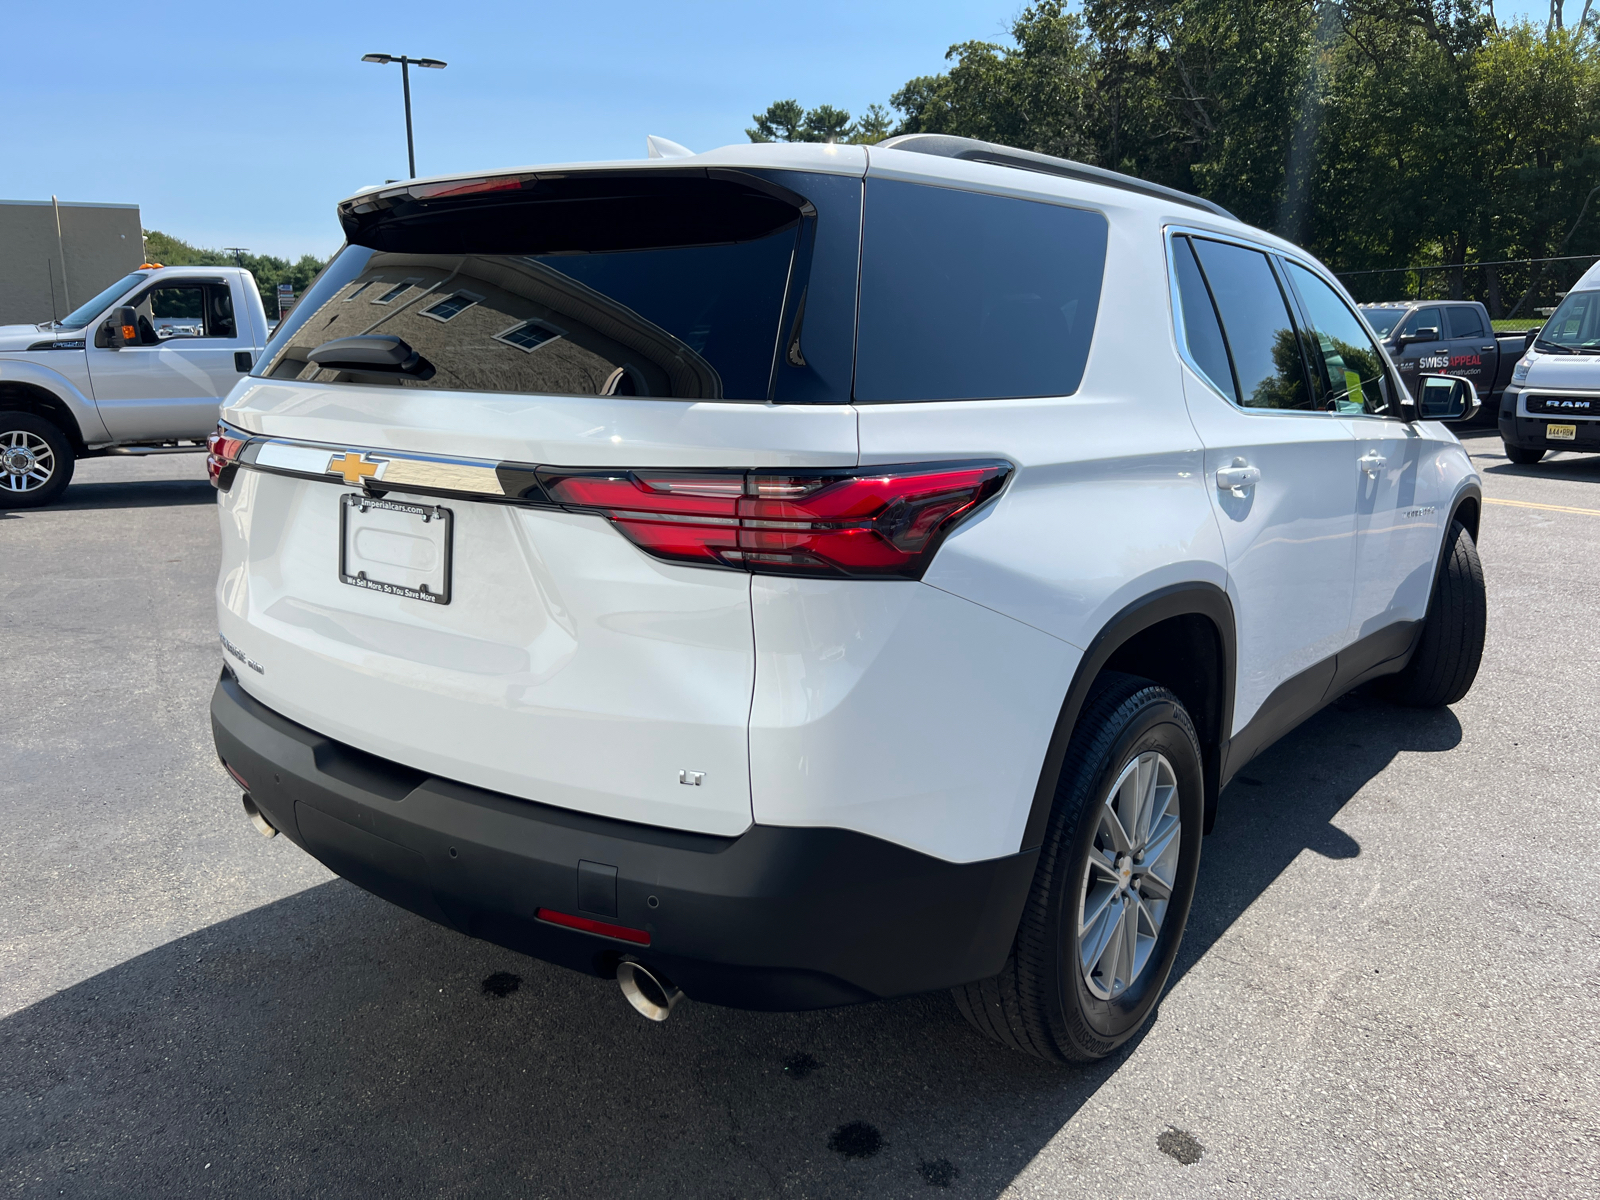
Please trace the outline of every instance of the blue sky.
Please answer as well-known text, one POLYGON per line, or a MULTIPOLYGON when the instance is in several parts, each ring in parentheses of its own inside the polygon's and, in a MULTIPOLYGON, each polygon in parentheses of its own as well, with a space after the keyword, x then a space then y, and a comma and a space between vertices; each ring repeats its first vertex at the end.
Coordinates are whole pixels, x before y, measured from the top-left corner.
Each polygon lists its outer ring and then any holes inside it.
MULTIPOLYGON (((752 112, 786 96, 860 111, 915 76, 942 70, 948 45, 970 39, 1002 41, 1019 0, 899 0, 781 4, 716 2, 571 4, 393 0, 381 6, 280 0, 270 5, 97 6, 69 17, 50 5, 17 5, 7 12, 7 67, 0 75, 0 198, 138 202, 145 225, 206 246, 238 245, 285 256, 330 252, 340 242, 332 205, 355 188, 407 173, 399 68, 358 62, 371 51, 443 58, 448 69, 412 72, 418 168, 421 175, 543 162, 643 157, 645 134, 658 133, 700 150, 742 140, 752 112)), ((1548 12, 1541 0, 1498 0, 1500 17, 1548 12)))

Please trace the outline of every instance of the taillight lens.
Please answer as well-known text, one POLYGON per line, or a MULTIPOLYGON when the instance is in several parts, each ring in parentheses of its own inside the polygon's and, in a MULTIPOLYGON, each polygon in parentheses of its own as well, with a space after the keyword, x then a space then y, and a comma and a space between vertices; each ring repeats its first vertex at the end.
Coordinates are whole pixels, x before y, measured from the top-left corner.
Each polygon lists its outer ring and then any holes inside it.
POLYGON ((205 439, 208 448, 207 461, 208 475, 213 486, 225 491, 231 486, 235 465, 247 439, 237 431, 225 425, 219 424, 217 429, 205 439))
POLYGON ((1002 461, 921 464, 842 471, 773 472, 575 471, 544 469, 539 474, 548 495, 563 506, 602 513, 643 550, 667 561, 747 570, 764 574, 920 578, 944 537, 964 518, 1001 488, 1012 466, 1002 461))

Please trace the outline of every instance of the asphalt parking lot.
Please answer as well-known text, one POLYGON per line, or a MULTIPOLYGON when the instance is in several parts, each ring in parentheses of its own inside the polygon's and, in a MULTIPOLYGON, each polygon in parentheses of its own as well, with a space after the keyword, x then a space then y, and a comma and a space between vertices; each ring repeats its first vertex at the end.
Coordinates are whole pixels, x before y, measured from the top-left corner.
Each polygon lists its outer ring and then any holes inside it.
POLYGON ((431 925, 340 882, 286 840, 257 836, 212 752, 206 705, 220 663, 211 604, 218 544, 213 497, 198 456, 84 462, 62 508, 0 515, 0 1194, 24 1196, 1186 1196, 1572 1196, 1600 1190, 1600 639, 1600 456, 1558 455, 1531 469, 1507 464, 1496 436, 1468 441, 1489 496, 1480 544, 1490 593, 1490 640, 1475 691, 1452 710, 1418 714, 1360 692, 1339 702, 1252 764, 1224 795, 1179 965, 1154 1022, 1113 1060, 1084 1071, 1048 1067, 980 1040, 944 995, 810 1014, 753 1014, 686 1002, 662 1027, 636 1017, 611 983, 567 973, 431 925))

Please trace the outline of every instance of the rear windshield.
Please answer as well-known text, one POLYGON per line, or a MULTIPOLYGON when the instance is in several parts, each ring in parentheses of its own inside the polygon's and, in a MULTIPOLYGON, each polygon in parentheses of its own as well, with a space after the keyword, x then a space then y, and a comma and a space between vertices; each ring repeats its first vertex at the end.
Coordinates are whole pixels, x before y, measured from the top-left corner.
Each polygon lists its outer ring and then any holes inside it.
POLYGON ((1101 213, 1061 205, 874 178, 867 182, 855 396, 863 402, 1007 398, 1067 395, 1077 390, 1083 374, 1094 329, 1106 255, 1107 221, 1101 213))
POLYGON ((614 175, 603 180, 516 181, 484 196, 413 200, 343 214, 352 243, 342 250, 274 335, 256 373, 269 378, 483 392, 768 400, 779 333, 805 202, 743 183, 701 177, 681 180, 614 175), (336 344, 347 338, 390 339, 375 349, 373 342, 336 344))

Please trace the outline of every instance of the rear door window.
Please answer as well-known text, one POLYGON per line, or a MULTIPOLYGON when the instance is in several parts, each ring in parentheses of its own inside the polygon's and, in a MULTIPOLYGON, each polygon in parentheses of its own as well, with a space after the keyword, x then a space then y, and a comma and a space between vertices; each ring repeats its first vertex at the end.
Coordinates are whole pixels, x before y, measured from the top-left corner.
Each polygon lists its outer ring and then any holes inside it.
POLYGON ((1225 333, 1238 387, 1239 401, 1244 407, 1311 411, 1315 410, 1297 333, 1287 301, 1266 254, 1240 245, 1196 238, 1192 241, 1225 333))
POLYGON ((867 180, 861 266, 860 316, 854 394, 860 402, 977 399, 1068 395, 1078 390, 1094 330, 1106 255, 1107 221, 1101 213, 1054 204, 888 180, 867 180))
POLYGON ((1186 346, 1193 364, 1228 399, 1238 404, 1239 396, 1227 348, 1213 302, 1188 238, 1174 238, 1173 253, 1186 346))
POLYGON ((1448 308, 1449 334, 1450 338, 1478 338, 1484 336, 1485 332, 1481 315, 1476 308, 1462 306, 1448 308))

